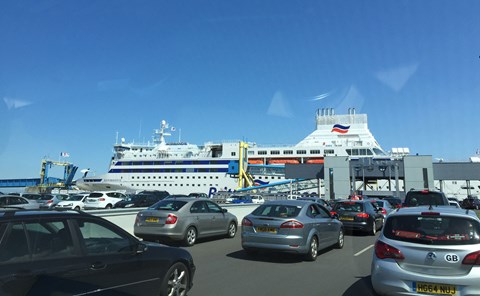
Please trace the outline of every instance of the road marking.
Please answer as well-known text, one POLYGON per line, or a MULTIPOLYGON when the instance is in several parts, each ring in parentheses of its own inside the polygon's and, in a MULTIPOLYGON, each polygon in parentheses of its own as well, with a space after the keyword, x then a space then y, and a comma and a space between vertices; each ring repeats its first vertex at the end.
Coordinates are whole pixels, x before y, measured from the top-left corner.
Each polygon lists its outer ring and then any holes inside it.
POLYGON ((365 252, 374 246, 373 244, 371 245, 370 245, 362 250, 354 254, 354 256, 358 256, 365 252))

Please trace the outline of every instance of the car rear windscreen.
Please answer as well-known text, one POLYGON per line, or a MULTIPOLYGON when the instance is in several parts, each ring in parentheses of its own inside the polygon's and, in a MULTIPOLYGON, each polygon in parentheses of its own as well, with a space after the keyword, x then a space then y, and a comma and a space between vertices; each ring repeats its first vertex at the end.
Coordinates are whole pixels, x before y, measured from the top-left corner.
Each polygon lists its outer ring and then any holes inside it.
POLYGON ((165 199, 156 203, 148 208, 149 209, 160 210, 177 211, 183 207, 187 202, 173 199, 165 199))
POLYGON ((258 216, 267 217, 290 218, 298 216, 299 213, 301 209, 301 206, 286 205, 282 205, 268 204, 269 205, 264 205, 260 206, 252 212, 253 215, 258 216))
POLYGON ((384 234, 387 238, 397 240, 424 244, 439 245, 458 245, 475 244, 480 243, 479 230, 480 226, 478 222, 472 219, 460 217, 451 217, 438 215, 420 216, 393 216, 386 220, 384 234))
POLYGON ((411 207, 423 205, 444 205, 445 201, 442 194, 435 192, 422 193, 418 192, 410 192, 412 193, 408 193, 406 200, 406 206, 411 207))
POLYGON ((333 210, 337 212, 363 212, 363 205, 362 203, 352 202, 340 202, 336 204, 335 205, 333 210))

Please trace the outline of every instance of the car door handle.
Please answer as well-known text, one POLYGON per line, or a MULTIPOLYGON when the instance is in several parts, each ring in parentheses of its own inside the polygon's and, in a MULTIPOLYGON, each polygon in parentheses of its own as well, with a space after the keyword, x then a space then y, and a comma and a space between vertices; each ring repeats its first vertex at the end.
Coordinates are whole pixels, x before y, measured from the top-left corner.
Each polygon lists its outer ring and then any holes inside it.
POLYGON ((101 270, 106 268, 108 266, 105 263, 101 262, 95 262, 91 264, 90 269, 95 270, 101 270))

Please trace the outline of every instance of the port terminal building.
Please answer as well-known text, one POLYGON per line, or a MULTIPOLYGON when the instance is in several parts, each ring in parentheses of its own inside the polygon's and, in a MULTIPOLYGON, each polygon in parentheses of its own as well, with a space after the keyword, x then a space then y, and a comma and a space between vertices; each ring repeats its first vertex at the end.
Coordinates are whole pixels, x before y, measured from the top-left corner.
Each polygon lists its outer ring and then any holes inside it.
POLYGON ((408 190, 415 189, 425 189, 441 191, 445 192, 444 183, 449 182, 462 182, 465 191, 461 199, 473 194, 476 188, 471 185, 480 183, 480 162, 432 162, 432 156, 408 155, 399 158, 378 158, 368 157, 356 158, 341 156, 325 156, 323 164, 285 164, 285 178, 297 180, 318 180, 318 194, 323 195, 328 199, 334 199, 345 198, 355 193, 370 196, 395 196, 403 198, 408 190))

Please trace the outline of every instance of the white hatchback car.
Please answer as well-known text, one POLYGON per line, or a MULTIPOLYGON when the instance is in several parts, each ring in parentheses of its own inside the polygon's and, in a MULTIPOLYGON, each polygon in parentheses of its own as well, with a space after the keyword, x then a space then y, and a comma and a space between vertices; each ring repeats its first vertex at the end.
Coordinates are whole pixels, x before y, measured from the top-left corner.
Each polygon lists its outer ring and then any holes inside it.
POLYGON ((390 214, 386 220, 386 223, 376 243, 371 268, 371 280, 374 290, 380 295, 454 295, 458 296, 471 295, 480 295, 480 230, 480 221, 475 212, 448 206, 422 206, 409 208, 401 208, 390 214))
POLYGON ((58 203, 55 207, 55 208, 66 209, 83 210, 84 208, 84 203, 89 194, 87 193, 85 194, 77 194, 69 196, 68 198, 58 203))
POLYGON ((252 202, 256 204, 263 204, 265 202, 264 198, 260 195, 251 195, 252 202))
POLYGON ((89 194, 84 203, 84 209, 111 209, 118 202, 127 198, 127 196, 121 192, 111 191, 96 191, 98 192, 93 192, 89 194))

